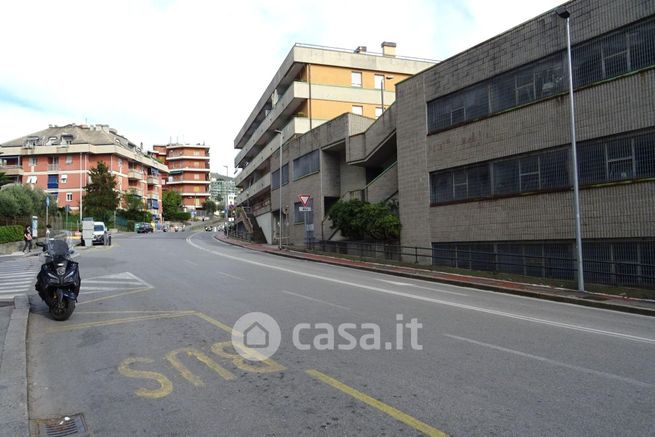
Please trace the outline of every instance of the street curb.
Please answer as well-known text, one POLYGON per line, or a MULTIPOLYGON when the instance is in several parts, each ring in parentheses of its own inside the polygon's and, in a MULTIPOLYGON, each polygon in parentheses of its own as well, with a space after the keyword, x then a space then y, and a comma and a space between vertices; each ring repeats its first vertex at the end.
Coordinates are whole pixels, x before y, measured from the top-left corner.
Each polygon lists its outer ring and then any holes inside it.
POLYGON ((214 237, 218 241, 259 252, 290 258, 321 263, 372 272, 381 273, 402 277, 471 288, 533 298, 609 310, 653 317, 655 317, 655 309, 622 305, 618 304, 584 299, 575 297, 544 293, 533 291, 509 288, 487 284, 472 283, 441 278, 437 278, 425 275, 394 271, 381 268, 355 265, 349 265, 327 259, 316 260, 291 253, 286 253, 264 250, 259 250, 231 241, 224 240, 214 237))
POLYGON ((14 308, 12 312, 3 347, 2 358, 0 365, 0 425, 3 435, 20 436, 29 437, 29 426, 27 384, 27 325, 29 314, 29 299, 24 295, 14 297, 14 308))

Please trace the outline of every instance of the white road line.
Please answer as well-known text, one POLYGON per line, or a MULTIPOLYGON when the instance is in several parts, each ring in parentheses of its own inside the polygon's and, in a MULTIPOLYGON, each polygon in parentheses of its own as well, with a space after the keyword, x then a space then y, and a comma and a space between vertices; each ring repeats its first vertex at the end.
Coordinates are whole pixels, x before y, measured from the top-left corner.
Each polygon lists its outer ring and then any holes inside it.
POLYGON ((312 301, 325 304, 350 311, 351 309, 347 307, 336 304, 318 299, 307 296, 300 294, 295 293, 287 290, 280 290, 280 292, 298 297, 312 301))
POLYGON ((242 280, 243 281, 244 279, 240 277, 235 276, 224 272, 216 272, 219 273, 221 275, 234 279, 238 280, 242 280))
POLYGON ((197 266, 198 264, 189 260, 183 260, 186 262, 192 265, 196 265, 197 266))
POLYGON ((467 338, 449 334, 444 334, 444 336, 499 351, 508 353, 523 357, 566 368, 603 377, 617 380, 642 387, 650 388, 652 384, 647 383, 627 377, 605 372, 574 365, 527 353, 482 342, 467 338))
POLYGON ((623 339, 655 345, 655 338, 643 337, 617 332, 603 330, 565 323, 536 318, 532 317, 458 303, 422 296, 366 285, 308 273, 246 259, 239 256, 233 256, 203 247, 190 239, 194 234, 185 239, 189 244, 196 248, 222 257, 249 264, 280 271, 299 276, 308 277, 335 283, 342 285, 398 296, 473 311, 509 318, 566 329, 623 339))
POLYGON ((92 280, 88 279, 89 280, 83 280, 84 283, 101 284, 106 284, 127 285, 136 285, 140 286, 144 285, 140 282, 136 281, 131 281, 123 280, 125 281, 109 280, 102 280, 96 279, 92 280))
POLYGON ((423 286, 410 283, 393 281, 382 279, 376 279, 379 281, 385 282, 393 285, 405 287, 410 287, 422 289, 431 291, 436 292, 449 294, 463 296, 469 296, 468 294, 464 293, 445 290, 440 289, 436 288, 423 286))

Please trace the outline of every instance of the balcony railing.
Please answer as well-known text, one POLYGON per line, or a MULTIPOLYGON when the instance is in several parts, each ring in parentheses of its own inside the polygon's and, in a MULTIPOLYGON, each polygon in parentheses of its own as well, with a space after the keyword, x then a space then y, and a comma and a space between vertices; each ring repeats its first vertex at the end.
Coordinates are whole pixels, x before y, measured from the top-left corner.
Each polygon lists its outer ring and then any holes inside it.
POLYGON ((58 171, 59 169, 59 164, 48 164, 48 171, 58 171))
POLYGON ((148 185, 160 184, 160 180, 159 177, 151 175, 148 175, 146 180, 148 185))
POLYGON ((128 171, 128 179, 133 179, 142 180, 144 176, 142 171, 131 169, 129 170, 128 171))

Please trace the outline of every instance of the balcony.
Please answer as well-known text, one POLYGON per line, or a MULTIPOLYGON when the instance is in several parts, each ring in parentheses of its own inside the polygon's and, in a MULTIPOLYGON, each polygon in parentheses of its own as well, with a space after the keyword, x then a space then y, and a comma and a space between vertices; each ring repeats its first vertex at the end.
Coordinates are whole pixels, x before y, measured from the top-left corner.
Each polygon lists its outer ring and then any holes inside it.
POLYGON ((133 169, 129 169, 128 172, 128 179, 137 180, 143 180, 144 176, 143 172, 138 170, 133 169))
MULTIPOLYGON (((309 118, 293 117, 282 130, 282 134, 274 136, 270 141, 250 163, 236 176, 235 181, 237 186, 274 153, 279 150, 280 142, 283 138, 287 140, 291 138, 295 135, 304 133, 309 130, 309 118)), ((236 162, 239 158, 238 156, 235 160, 236 162)))
POLYGON ((58 171, 59 169, 59 164, 57 163, 49 163, 48 166, 48 171, 58 171))
POLYGON ((1 165, 0 163, 0 172, 4 172, 6 176, 21 176, 24 174, 24 170, 23 170, 21 165, 17 164, 9 164, 1 165))
POLYGON ((150 185, 159 185, 160 183, 161 182, 159 177, 158 176, 148 175, 146 179, 147 184, 150 185))
MULTIPOLYGON (((268 130, 276 129, 277 127, 272 125, 281 117, 291 117, 295 111, 305 100, 309 98, 309 87, 307 83, 303 82, 293 82, 271 111, 250 136, 235 160, 237 164, 249 153, 255 144, 259 142, 261 138, 268 130)), ((245 139, 242 136, 239 141, 240 143, 245 139)), ((238 143, 235 147, 240 148, 238 143)))
POLYGON ((245 188, 240 194, 236 196, 235 200, 235 204, 239 205, 243 204, 246 200, 259 194, 267 189, 270 191, 271 174, 267 173, 261 178, 257 180, 254 184, 249 187, 245 188))

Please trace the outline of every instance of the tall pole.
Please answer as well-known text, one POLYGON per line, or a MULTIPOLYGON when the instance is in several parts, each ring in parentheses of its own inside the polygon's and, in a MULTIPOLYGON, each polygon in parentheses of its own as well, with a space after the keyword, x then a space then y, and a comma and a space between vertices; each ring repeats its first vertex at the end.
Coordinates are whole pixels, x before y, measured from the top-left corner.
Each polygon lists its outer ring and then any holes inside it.
POLYGON ((228 192, 226 188, 227 180, 229 173, 229 169, 227 165, 222 166, 225 168, 226 172, 226 178, 223 184, 222 183, 223 190, 223 194, 225 197, 223 198, 224 206, 224 216, 227 221, 228 201, 228 192))
POLYGON ((381 112, 384 112, 384 95, 385 81, 385 77, 383 74, 381 84, 381 112))
POLYGON ((574 185, 575 224, 577 267, 577 282, 579 291, 584 292, 584 284, 583 261, 582 249, 580 205, 578 176, 577 155, 575 120, 575 113, 573 87, 571 44, 570 29, 570 13, 566 10, 557 12, 560 17, 566 19, 567 47, 568 79, 569 85, 570 116, 571 130, 572 156, 572 161, 574 185))
POLYGON ((279 225, 280 229, 279 236, 279 250, 282 250, 282 244, 283 222, 282 199, 282 154, 283 136, 281 131, 277 131, 280 135, 279 158, 279 225))
POLYGON ((80 226, 81 228, 81 223, 83 216, 83 179, 85 175, 84 173, 82 160, 83 156, 82 152, 80 152, 80 162, 79 166, 80 170, 80 207, 79 211, 80 215, 79 219, 80 221, 80 226))

